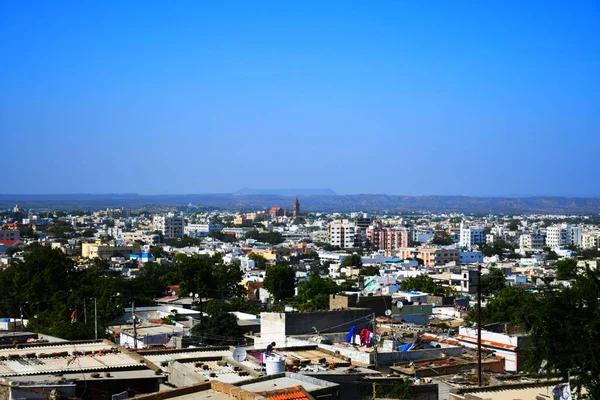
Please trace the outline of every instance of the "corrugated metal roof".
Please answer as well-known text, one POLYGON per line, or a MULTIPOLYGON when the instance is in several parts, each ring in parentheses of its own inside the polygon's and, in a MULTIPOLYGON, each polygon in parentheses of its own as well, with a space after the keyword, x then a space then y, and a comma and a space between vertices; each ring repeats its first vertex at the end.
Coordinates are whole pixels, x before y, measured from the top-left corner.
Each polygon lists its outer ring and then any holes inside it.
POLYGON ((104 343, 89 343, 77 344, 72 343, 61 345, 24 347, 19 349, 0 349, 0 377, 41 374, 51 374, 59 372, 72 372, 102 370, 140 366, 140 362, 129 354, 111 352, 116 348, 104 343), (84 353, 92 353, 87 355, 84 353))
POLYGON ((141 354, 148 360, 155 364, 171 360, 178 360, 199 358, 208 357, 232 357, 232 351, 228 350, 215 350, 213 351, 194 351, 174 352, 155 354, 141 354))

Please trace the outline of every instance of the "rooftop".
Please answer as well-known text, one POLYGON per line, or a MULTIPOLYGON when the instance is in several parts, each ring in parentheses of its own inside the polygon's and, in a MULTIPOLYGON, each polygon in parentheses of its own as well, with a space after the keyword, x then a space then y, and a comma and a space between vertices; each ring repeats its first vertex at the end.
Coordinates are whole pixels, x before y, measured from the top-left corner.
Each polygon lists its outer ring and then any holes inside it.
POLYGON ((130 354, 121 352, 118 347, 103 341, 97 342, 72 342, 61 344, 24 346, 20 348, 0 348, 0 376, 4 377, 24 375, 51 374, 60 372, 64 373, 84 371, 104 371, 112 369, 132 368, 130 369, 144 368, 142 363, 135 357, 130 354))

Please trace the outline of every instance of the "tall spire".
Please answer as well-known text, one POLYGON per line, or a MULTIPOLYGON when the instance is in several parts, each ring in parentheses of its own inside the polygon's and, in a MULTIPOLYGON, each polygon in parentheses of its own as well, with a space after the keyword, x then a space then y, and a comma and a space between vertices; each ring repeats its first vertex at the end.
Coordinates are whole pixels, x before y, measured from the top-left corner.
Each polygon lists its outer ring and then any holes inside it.
POLYGON ((299 200, 297 195, 296 198, 294 202, 293 209, 293 217, 295 217, 299 216, 300 212, 300 205, 299 200))

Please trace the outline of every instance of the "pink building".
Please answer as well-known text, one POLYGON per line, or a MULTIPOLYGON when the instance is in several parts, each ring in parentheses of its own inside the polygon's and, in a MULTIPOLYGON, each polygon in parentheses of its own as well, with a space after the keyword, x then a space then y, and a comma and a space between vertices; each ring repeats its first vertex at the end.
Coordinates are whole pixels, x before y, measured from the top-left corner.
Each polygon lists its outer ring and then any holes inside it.
POLYGON ((410 232, 407 228, 399 228, 383 227, 380 222, 375 222, 367 228, 366 232, 367 240, 380 249, 387 250, 395 249, 409 246, 411 241, 410 232))

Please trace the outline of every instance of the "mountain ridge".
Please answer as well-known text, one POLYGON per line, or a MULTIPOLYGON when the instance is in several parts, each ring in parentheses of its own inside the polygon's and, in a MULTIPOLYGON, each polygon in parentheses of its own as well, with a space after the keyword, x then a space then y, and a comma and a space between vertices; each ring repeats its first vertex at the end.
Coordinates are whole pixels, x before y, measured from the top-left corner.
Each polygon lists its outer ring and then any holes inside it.
MULTIPOLYGON (((600 198, 584 197, 557 197, 543 196, 514 198, 504 197, 445 196, 440 195, 420 196, 411 196, 376 194, 360 194, 356 195, 298 195, 302 211, 343 212, 358 211, 395 213, 417 211, 479 213, 537 213, 560 214, 581 214, 600 213, 600 198)), ((271 195, 238 195, 231 193, 213 194, 180 194, 158 195, 120 194, 56 194, 52 195, 0 194, 0 208, 10 208, 16 204, 35 209, 50 208, 68 210, 80 209, 91 210, 109 207, 125 207, 134 208, 154 206, 183 206, 191 203, 208 207, 243 211, 277 207, 292 208, 293 199, 289 196, 271 195)))

